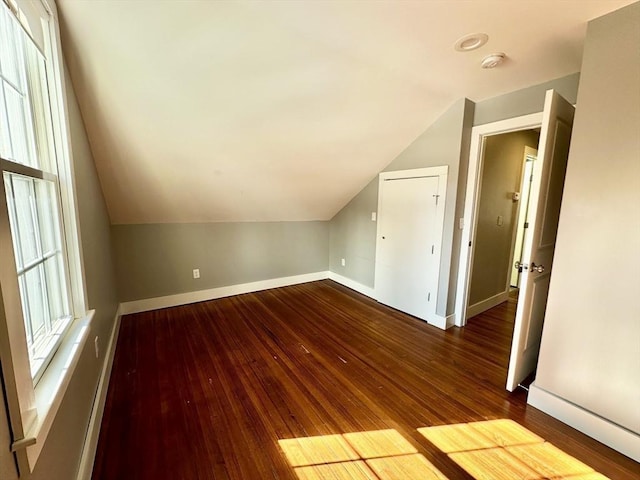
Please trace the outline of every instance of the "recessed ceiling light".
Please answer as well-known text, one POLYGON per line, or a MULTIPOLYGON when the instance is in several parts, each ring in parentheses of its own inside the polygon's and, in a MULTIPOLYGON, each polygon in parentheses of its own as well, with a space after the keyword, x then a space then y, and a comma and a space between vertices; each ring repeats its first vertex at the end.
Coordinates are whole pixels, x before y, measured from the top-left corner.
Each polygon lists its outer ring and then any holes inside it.
POLYGON ((506 56, 504 53, 494 53, 487 56, 483 59, 481 63, 481 67, 485 69, 489 69, 494 68, 501 64, 505 60, 506 56))
POLYGON ((462 37, 457 40, 454 45, 455 50, 461 52, 465 52, 477 49, 487 43, 488 39, 488 35, 483 33, 472 33, 474 34, 469 34, 462 37))

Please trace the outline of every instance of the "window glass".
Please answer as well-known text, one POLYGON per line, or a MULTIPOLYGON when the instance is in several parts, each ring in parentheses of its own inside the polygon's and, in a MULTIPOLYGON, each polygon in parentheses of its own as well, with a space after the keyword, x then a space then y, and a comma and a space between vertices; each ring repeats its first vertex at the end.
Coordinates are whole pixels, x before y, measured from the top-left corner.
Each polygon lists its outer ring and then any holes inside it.
POLYGON ((33 190, 33 180, 29 178, 17 175, 10 175, 13 190, 13 197, 15 209, 14 216, 17 220, 15 224, 11 225, 12 231, 15 241, 19 246, 16 253, 21 259, 20 263, 24 269, 33 262, 38 259, 39 255, 37 226, 35 220, 35 198, 33 190))
MULTIPOLYGON (((38 380, 58 347, 72 319, 67 261, 62 234, 62 216, 56 154, 53 136, 53 119, 49 93, 47 60, 4 3, 0 1, 0 158, 15 262, 17 283, 19 288, 26 342, 29 354, 29 365, 34 383, 38 380)), ((48 29, 48 22, 42 20, 43 33, 48 29)))

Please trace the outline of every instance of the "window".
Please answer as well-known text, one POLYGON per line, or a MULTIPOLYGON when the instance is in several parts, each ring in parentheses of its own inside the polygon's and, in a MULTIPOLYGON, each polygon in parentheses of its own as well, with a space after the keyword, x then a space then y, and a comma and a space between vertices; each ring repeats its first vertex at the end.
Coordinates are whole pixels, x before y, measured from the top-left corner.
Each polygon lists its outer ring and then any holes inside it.
POLYGON ((72 318, 68 293, 66 258, 61 237, 59 187, 53 144, 51 109, 49 104, 45 58, 9 10, 4 5, 0 13, 0 155, 17 274, 32 378, 37 381, 57 348, 72 318))
POLYGON ((31 472, 37 461, 89 334, 92 312, 85 311, 85 299, 67 123, 57 13, 53 0, 0 0, 0 173, 2 177, 0 181, 0 366, 13 438, 12 446, 20 474, 31 472))

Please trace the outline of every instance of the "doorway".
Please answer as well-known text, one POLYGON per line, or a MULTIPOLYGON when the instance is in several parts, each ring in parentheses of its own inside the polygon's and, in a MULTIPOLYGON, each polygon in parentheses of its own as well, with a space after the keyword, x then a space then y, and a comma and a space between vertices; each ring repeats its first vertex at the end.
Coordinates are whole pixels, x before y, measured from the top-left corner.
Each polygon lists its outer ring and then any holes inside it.
POLYGON ((531 129, 540 127, 539 153, 533 165, 532 172, 530 200, 527 209, 528 228, 524 230, 522 252, 521 271, 518 279, 519 289, 511 351, 506 382, 506 390, 513 391, 521 381, 535 371, 539 352, 554 251, 575 108, 556 92, 550 89, 545 95, 544 112, 480 126, 473 128, 463 223, 456 303, 456 326, 466 325, 472 268, 476 251, 477 223, 480 201, 484 154, 488 139, 497 135, 531 129))
POLYGON ((479 184, 480 190, 476 220, 475 250, 470 271, 471 278, 467 306, 467 320, 511 298, 517 297, 520 278, 519 268, 514 268, 514 262, 520 262, 524 237, 524 231, 528 226, 526 221, 533 164, 537 155, 539 136, 539 129, 529 129, 489 136, 485 139, 482 162, 483 167, 479 184))

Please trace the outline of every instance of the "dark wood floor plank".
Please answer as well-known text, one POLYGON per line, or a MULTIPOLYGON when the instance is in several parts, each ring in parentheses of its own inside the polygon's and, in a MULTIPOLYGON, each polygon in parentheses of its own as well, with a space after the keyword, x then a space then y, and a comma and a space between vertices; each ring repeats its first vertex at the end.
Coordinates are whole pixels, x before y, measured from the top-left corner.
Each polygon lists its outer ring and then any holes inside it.
POLYGON ((515 308, 514 298, 469 321, 468 327, 444 332, 327 280, 123 317, 93 473, 93 480, 138 479, 230 480, 297 479, 277 440, 394 429, 449 479, 473 478, 418 432, 417 428, 509 418, 612 479, 638 478, 638 464, 527 405, 525 391, 510 393, 504 389, 515 308))

